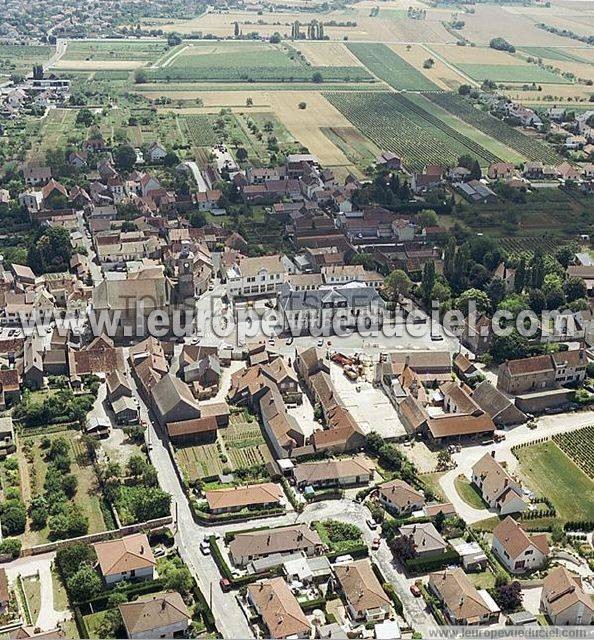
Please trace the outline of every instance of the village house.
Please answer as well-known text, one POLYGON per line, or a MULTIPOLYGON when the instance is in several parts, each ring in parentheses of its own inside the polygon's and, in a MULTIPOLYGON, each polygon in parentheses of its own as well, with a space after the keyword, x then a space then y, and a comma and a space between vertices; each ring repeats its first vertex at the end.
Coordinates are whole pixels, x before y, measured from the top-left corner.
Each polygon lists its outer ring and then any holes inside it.
POLYGON ((392 610, 391 601, 383 589, 372 568, 368 559, 363 559, 348 563, 334 565, 334 571, 340 590, 344 596, 347 606, 347 610, 353 621, 379 622, 390 616, 392 610))
POLYGON ((307 462, 299 463, 293 472, 297 486, 301 489, 312 487, 316 489, 362 485, 366 485, 374 479, 374 466, 372 462, 363 456, 359 456, 351 458, 343 458, 318 462, 307 462))
POLYGON ((563 566, 558 566, 545 577, 541 594, 540 609, 545 613, 552 624, 557 626, 576 625, 594 625, 594 606, 590 594, 584 591, 581 577, 570 572, 563 566))
POLYGON ((153 579, 156 562, 147 537, 144 533, 138 533, 121 538, 95 543, 93 546, 97 556, 98 566, 106 585, 110 586, 124 580, 130 580, 153 579))
POLYGON ((191 623, 190 613, 181 595, 177 592, 167 592, 160 594, 152 594, 138 597, 135 601, 119 604, 118 607, 128 638, 140 640, 144 638, 164 638, 185 637, 191 623))
POLYGON ((247 600, 254 608, 260 617, 267 630, 267 637, 274 639, 295 638, 309 638, 311 634, 311 625, 285 580, 281 577, 277 577, 260 581, 249 585, 247 589, 247 600))
POLYGON ((403 480, 396 479, 379 485, 378 490, 378 497, 381 504, 390 512, 399 516, 407 515, 424 507, 425 503, 425 498, 422 492, 415 489, 403 480))
POLYGON ((571 384, 578 384, 584 381, 588 362, 586 354, 582 348, 568 351, 561 351, 548 355, 537 356, 521 359, 504 361, 499 367, 498 372, 497 387, 506 393, 514 395, 571 384))
POLYGON ((498 622, 500 611, 498 607, 486 590, 478 591, 461 568, 452 568, 430 574, 428 585, 428 590, 441 602, 446 619, 453 625, 473 626, 494 623, 498 622))
POLYGON ((448 544, 434 526, 432 522, 425 522, 406 525, 401 526, 398 531, 400 536, 409 539, 414 550, 416 558, 431 558, 438 557, 444 554, 448 551, 448 544))
POLYGON ((226 513, 241 511, 246 508, 261 509, 267 509, 278 508, 282 506, 283 498, 283 493, 279 486, 273 483, 268 482, 259 484, 238 486, 228 489, 208 490, 204 492, 205 498, 211 513, 215 514, 226 513))
POLYGON ((504 520, 499 523, 493 531, 492 550, 512 574, 519 574, 541 568, 546 563, 549 552, 549 546, 546 534, 528 535, 517 521, 508 515, 504 520))
POLYGON ((501 515, 522 512, 528 507, 521 485, 496 461, 493 453, 487 453, 472 466, 472 481, 479 490, 483 498, 490 508, 496 508, 501 515))
POLYGON ((304 524, 287 527, 259 530, 236 534, 229 544, 229 556, 235 566, 242 567, 255 560, 276 554, 280 554, 284 556, 304 553, 308 557, 320 555, 324 550, 324 546, 317 532, 304 524))

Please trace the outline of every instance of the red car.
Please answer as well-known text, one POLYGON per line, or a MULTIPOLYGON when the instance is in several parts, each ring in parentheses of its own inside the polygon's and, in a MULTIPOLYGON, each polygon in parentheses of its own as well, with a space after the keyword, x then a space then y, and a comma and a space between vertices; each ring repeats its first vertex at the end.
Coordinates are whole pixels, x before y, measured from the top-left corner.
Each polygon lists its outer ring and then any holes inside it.
POLYGON ((378 550, 380 546, 381 542, 381 538, 377 537, 372 540, 372 542, 371 547, 372 551, 378 550))
POLYGON ((223 592, 228 592, 231 588, 231 584, 229 580, 225 578, 221 578, 219 583, 221 588, 223 592))
POLYGON ((421 590, 419 588, 416 584, 411 584, 410 586, 410 590, 414 597, 419 597, 423 594, 421 594, 421 590))

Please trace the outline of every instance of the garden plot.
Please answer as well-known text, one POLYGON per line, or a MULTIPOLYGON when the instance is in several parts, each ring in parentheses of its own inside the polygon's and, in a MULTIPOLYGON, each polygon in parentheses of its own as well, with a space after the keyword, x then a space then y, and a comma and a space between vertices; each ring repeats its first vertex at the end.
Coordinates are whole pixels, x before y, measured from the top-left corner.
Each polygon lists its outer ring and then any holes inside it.
POLYGON ((374 387, 371 383, 363 381, 355 383, 344 376, 342 368, 335 364, 331 364, 331 377, 338 396, 342 404, 351 412, 364 434, 374 431, 380 434, 383 438, 391 439, 403 436, 407 433, 395 409, 381 389, 374 387))

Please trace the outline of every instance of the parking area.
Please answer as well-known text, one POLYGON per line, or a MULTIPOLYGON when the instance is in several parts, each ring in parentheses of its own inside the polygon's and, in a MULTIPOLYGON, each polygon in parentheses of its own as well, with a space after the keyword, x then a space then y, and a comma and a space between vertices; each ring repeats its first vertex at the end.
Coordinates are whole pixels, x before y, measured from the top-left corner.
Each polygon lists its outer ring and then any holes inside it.
POLYGON ((373 430, 386 439, 397 438, 405 435, 406 431, 399 418, 395 409, 381 389, 374 387, 371 383, 363 381, 353 382, 344 375, 342 368, 335 364, 331 364, 331 377, 337 393, 345 407, 349 409, 365 435, 373 430))

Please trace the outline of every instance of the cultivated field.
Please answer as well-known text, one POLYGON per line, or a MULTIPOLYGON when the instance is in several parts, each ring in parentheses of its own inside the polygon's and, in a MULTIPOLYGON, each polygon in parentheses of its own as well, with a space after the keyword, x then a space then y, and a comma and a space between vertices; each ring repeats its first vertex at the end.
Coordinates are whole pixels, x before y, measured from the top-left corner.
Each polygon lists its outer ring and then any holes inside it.
POLYGON ((348 48, 345 44, 334 42, 326 42, 304 41, 302 42, 296 42, 292 45, 304 55, 308 62, 313 66, 341 66, 345 65, 352 66, 362 66, 361 62, 348 48))
POLYGON ((487 113, 476 108, 467 100, 455 94, 449 93, 427 93, 426 97, 459 118, 476 128, 526 157, 532 160, 539 160, 549 163, 557 163, 562 160, 553 149, 513 128, 487 113))
POLYGON ((390 44, 390 48, 407 63, 422 73, 427 79, 438 87, 445 90, 453 90, 462 84, 467 83, 467 79, 453 66, 448 64, 434 53, 430 48, 423 45, 418 45, 390 44), (432 67, 428 69, 423 67, 424 62, 429 59, 433 59, 434 63, 432 67))
POLYGON ((348 47, 372 73, 395 89, 402 90, 428 91, 438 88, 432 82, 413 66, 404 60, 386 45, 380 44, 357 43, 348 45, 348 47))
POLYGON ((165 40, 154 42, 121 40, 113 41, 74 40, 69 42, 63 60, 81 60, 88 61, 95 60, 154 61, 164 54, 169 48, 165 40))
POLYGON ((568 458, 558 446, 551 440, 523 448, 519 448, 515 453, 520 463, 520 470, 530 488, 539 495, 548 497, 556 508, 557 516, 563 520, 594 520, 594 482, 568 458))
POLYGON ((41 45, 14 45, 0 44, 0 74, 9 74, 15 71, 20 72, 30 72, 33 65, 44 63, 50 58, 53 52, 53 47, 41 45))
POLYGON ((380 148, 392 151, 403 158, 407 167, 417 170, 422 168, 425 164, 455 164, 461 155, 470 154, 477 158, 483 165, 495 161, 497 157, 474 141, 454 129, 441 120, 400 94, 389 93, 365 94, 330 93, 325 94, 328 100, 380 148))
POLYGON ((490 64, 460 63, 456 66, 465 73, 477 81, 490 80, 497 82, 514 83, 561 84, 569 84, 571 81, 560 75, 542 68, 534 64, 523 63, 515 65, 507 64, 490 64))
POLYGON ((521 58, 515 55, 486 46, 474 46, 476 47, 450 45, 430 44, 429 48, 452 64, 457 65, 471 62, 475 64, 488 65, 520 65, 524 64, 521 58))
POLYGON ((224 465, 217 444, 206 444, 198 446, 184 446, 176 448, 176 458, 184 476, 189 482, 216 477, 222 473, 224 465))
POLYGON ((590 426, 579 430, 564 434, 554 435, 553 440, 574 463, 591 478, 594 478, 594 426, 590 426))
POLYGON ((52 69, 64 71, 70 70, 75 71, 108 70, 133 70, 142 66, 145 62, 138 60, 79 60, 61 59, 52 64, 52 69))
POLYGON ((186 46, 176 55, 169 58, 165 66, 149 69, 147 73, 151 81, 159 80, 167 82, 188 81, 228 81, 251 82, 271 81, 288 82, 311 82, 316 72, 320 74, 319 81, 359 81, 371 79, 369 73, 361 65, 349 66, 330 66, 318 67, 308 65, 294 50, 264 43, 239 43, 239 46, 232 42, 214 47, 212 44, 186 46))
POLYGON ((254 466, 264 464, 271 459, 257 419, 253 418, 250 422, 242 413, 231 414, 229 426, 220 432, 224 444, 234 469, 247 469, 254 466))

